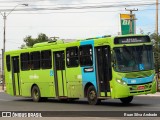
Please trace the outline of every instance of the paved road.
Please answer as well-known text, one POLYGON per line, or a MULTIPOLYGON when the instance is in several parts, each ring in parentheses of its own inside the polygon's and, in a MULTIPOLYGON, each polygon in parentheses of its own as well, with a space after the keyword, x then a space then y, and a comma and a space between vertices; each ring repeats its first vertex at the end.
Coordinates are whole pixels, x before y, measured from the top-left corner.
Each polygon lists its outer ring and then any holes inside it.
POLYGON ((62 102, 58 100, 54 99, 50 99, 46 102, 42 102, 38 103, 32 102, 32 99, 30 98, 18 97, 14 97, 7 94, 3 92, 0 92, 0 111, 4 111, 2 110, 9 111, 50 111, 96 111, 137 111, 151 111, 149 110, 156 111, 160 111, 160 96, 139 96, 135 97, 131 104, 127 105, 125 105, 121 104, 120 100, 113 100, 109 99, 104 101, 99 105, 89 105, 85 99, 83 99, 73 102, 62 102))
MULTIPOLYGON (((18 97, 14 97, 7 94, 3 92, 0 92, 0 111, 28 111, 32 112, 37 111, 109 111, 107 112, 112 111, 142 111, 160 111, 160 96, 159 94, 152 96, 139 96, 135 97, 131 104, 127 105, 123 105, 119 100, 113 100, 109 99, 109 100, 102 101, 102 104, 98 105, 89 105, 85 99, 83 99, 73 102, 68 103, 66 102, 62 102, 55 99, 50 99, 46 102, 42 102, 38 103, 32 102, 32 99, 30 98, 18 97)), ((119 119, 118 117, 114 118, 112 117, 109 119, 115 120, 119 119)), ((93 118, 99 120, 99 119, 103 119, 105 118, 101 118, 97 117, 99 118, 93 118)), ((91 120, 91 118, 84 118, 87 120, 91 120)), ((80 120, 82 118, 75 118, 80 120)), ((128 117, 125 119, 128 120, 128 117)), ((112 112, 115 114, 117 113, 112 112)), ((73 118, 70 119, 73 120, 73 118)))

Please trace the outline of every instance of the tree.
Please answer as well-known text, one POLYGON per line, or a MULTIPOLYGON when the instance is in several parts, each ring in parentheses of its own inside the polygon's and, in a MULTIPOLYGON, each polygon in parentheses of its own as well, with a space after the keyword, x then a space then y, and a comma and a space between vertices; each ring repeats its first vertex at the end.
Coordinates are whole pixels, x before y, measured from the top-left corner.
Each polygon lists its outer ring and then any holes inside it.
POLYGON ((155 33, 151 33, 153 34, 149 34, 149 35, 152 41, 152 39, 153 39, 157 41, 157 39, 159 43, 160 41, 160 35, 156 36, 158 35, 155 33))
POLYGON ((154 33, 150 34, 151 41, 152 39, 154 42, 154 50, 155 64, 156 72, 159 73, 160 67, 160 37, 159 33, 158 35, 155 33, 154 33))
POLYGON ((23 48, 27 47, 31 47, 35 44, 37 43, 50 41, 51 39, 48 38, 44 33, 40 33, 37 38, 32 38, 32 36, 30 36, 30 35, 25 37, 24 40, 25 44, 22 44, 20 48, 22 49, 23 48))

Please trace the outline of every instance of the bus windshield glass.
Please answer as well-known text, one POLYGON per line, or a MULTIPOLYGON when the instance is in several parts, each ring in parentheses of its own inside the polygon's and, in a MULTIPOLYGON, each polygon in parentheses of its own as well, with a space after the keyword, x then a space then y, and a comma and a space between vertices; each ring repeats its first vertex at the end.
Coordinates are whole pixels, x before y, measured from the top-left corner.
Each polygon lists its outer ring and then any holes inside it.
POLYGON ((155 69, 154 68, 153 57, 153 50, 151 45, 145 45, 141 46, 127 46, 114 48, 114 67, 116 71, 123 72, 141 71, 142 71, 155 69))

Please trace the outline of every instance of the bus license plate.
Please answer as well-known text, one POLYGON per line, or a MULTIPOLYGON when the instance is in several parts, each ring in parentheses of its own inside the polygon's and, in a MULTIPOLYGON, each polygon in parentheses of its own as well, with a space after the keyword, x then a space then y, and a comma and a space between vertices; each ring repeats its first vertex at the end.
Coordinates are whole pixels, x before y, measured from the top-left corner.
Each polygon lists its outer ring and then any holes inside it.
POLYGON ((141 90, 145 89, 145 86, 137 86, 139 87, 136 89, 141 90))

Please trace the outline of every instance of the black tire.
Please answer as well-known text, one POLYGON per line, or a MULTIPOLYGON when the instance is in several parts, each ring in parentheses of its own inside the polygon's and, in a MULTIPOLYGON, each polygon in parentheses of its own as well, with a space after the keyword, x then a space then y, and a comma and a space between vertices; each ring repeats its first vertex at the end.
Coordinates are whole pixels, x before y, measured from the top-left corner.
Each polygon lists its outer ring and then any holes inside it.
POLYGON ((38 86, 33 86, 31 93, 33 101, 36 102, 40 102, 41 100, 40 90, 39 90, 38 86))
POLYGON ((120 98, 120 99, 123 104, 128 104, 133 100, 133 96, 131 96, 124 98, 120 98))
POLYGON ((91 105, 95 105, 100 103, 100 101, 97 97, 97 93, 95 87, 94 86, 90 86, 87 91, 88 104, 89 103, 91 105))

